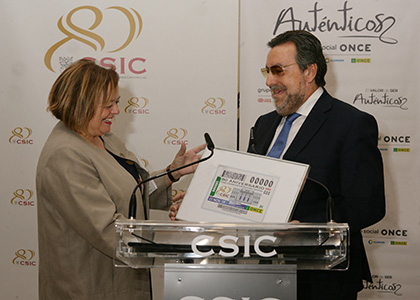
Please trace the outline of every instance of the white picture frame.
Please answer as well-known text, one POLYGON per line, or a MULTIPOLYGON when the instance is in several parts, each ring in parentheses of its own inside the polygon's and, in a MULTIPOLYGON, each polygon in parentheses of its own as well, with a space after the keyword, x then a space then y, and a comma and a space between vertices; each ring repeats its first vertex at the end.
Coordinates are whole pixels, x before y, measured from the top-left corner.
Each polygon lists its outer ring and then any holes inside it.
MULTIPOLYGON (((177 219, 186 221, 207 222, 237 222, 285 223, 290 221, 298 198, 307 178, 310 166, 305 164, 276 159, 265 156, 219 148, 215 148, 213 156, 209 159, 199 164, 177 214, 177 219)), ((206 149, 202 157, 210 156, 210 151, 206 149)))

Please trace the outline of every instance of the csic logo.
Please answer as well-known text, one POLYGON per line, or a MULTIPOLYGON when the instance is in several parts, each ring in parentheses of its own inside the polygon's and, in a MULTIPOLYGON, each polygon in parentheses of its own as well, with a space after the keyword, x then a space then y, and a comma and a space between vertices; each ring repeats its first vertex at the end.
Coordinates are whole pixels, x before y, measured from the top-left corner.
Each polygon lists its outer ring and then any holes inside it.
POLYGON ((149 102, 148 98, 143 97, 137 98, 139 97, 132 97, 128 102, 128 104, 124 110, 126 113, 138 115, 146 115, 150 114, 150 109, 145 107, 149 104, 149 102))
POLYGON ((230 198, 230 194, 232 190, 230 187, 226 186, 219 186, 221 187, 217 190, 216 195, 222 197, 226 198, 230 198))
POLYGON ((31 129, 27 127, 17 127, 13 130, 12 131, 12 135, 9 139, 9 143, 13 144, 26 145, 33 145, 33 140, 29 138, 32 134, 32 129, 31 129))
MULTIPOLYGON (((273 236, 265 235, 257 237, 254 242, 253 247, 251 247, 251 236, 247 235, 243 236, 244 253, 241 255, 245 258, 249 258, 252 249, 256 254, 261 257, 271 257, 277 255, 277 251, 275 249, 269 252, 263 252, 260 248, 260 244, 264 241, 270 241, 271 243, 275 243, 277 238, 273 236)), ((220 246, 220 250, 217 254, 223 257, 236 257, 239 253, 239 247, 237 244, 240 237, 229 235, 225 235, 220 238, 218 244, 220 246), (225 251, 222 249, 229 249, 233 251, 225 251)), ((214 236, 204 235, 199 235, 193 239, 191 244, 191 248, 194 253, 200 257, 208 257, 216 254, 216 253, 212 248, 206 252, 200 251, 198 248, 199 245, 206 245, 214 240, 214 236)))
POLYGON ((19 249, 19 250, 15 252, 15 256, 13 260, 12 261, 13 264, 16 265, 27 267, 36 267, 36 261, 32 260, 34 258, 35 254, 35 252, 34 251, 29 249, 25 250, 23 249, 19 249))
POLYGON ((176 129, 177 128, 173 128, 168 131, 167 132, 167 137, 163 140, 164 144, 173 145, 180 145, 183 141, 187 146, 188 144, 188 140, 185 139, 185 138, 187 134, 187 130, 186 130, 182 128, 176 129))
MULTIPOLYGON (((106 22, 104 22, 104 14, 99 8, 92 6, 87 5, 78 7, 70 11, 65 20, 62 15, 57 22, 57 28, 66 36, 51 46, 47 51, 44 57, 44 65, 51 71, 55 72, 52 61, 55 54, 63 45, 70 44, 71 46, 75 43, 87 46, 96 52, 101 51, 105 51, 108 53, 116 53, 125 49, 135 40, 138 38, 142 30, 143 22, 139 13, 133 9, 130 10, 120 6, 113 6, 106 8, 106 22), (107 33, 106 27, 114 23, 118 21, 119 30, 126 30, 125 33, 113 38, 109 37, 105 40, 100 34, 102 29, 102 33, 107 33), (120 41, 116 42, 119 36, 128 37, 120 41), (123 28, 123 24, 128 24, 127 28, 123 28), (110 47, 106 43, 111 44, 117 44, 110 47), (90 20, 92 12, 94 19, 90 20), (87 22, 91 25, 83 24, 87 22)), ((120 75, 138 75, 146 72, 144 65, 146 59, 139 57, 104 57, 100 58, 86 57, 87 59, 97 60, 100 65, 104 67, 109 67, 115 65, 120 75)), ((65 68, 72 63, 72 57, 59 57, 59 63, 65 68)))
POLYGON ((13 193, 14 197, 10 201, 12 205, 15 205, 25 207, 34 207, 35 205, 35 201, 31 199, 33 195, 33 191, 29 189, 18 189, 13 193))
POLYGON ((226 114, 226 110, 224 109, 222 109, 225 104, 225 100, 222 98, 218 97, 216 98, 212 97, 203 102, 205 103, 205 105, 201 110, 201 112, 204 114, 215 115, 224 115, 226 114))

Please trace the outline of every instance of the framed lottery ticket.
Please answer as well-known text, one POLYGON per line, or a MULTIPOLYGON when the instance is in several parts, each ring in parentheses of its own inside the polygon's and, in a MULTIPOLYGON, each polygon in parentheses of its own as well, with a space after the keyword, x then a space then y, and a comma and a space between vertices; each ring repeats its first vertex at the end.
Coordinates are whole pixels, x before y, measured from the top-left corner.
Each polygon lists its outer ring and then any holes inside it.
MULTIPOLYGON (((225 222, 248 222, 285 223, 290 221, 295 205, 309 172, 309 165, 252 154, 237 151, 215 148, 213 157, 206 161, 199 164, 186 193, 178 213, 177 218, 181 220, 192 221, 225 222)), ((209 150, 206 150, 202 157, 209 155, 209 150)))

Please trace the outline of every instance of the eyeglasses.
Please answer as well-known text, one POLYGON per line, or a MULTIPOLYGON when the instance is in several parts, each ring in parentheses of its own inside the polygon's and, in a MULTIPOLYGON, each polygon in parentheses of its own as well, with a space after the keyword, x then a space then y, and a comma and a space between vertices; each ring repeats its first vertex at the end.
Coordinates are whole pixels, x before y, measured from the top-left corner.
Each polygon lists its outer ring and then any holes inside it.
POLYGON ((279 77, 283 75, 284 75, 284 68, 297 64, 298 63, 291 63, 293 64, 285 65, 286 66, 279 65, 275 65, 269 68, 267 67, 265 67, 261 69, 262 75, 266 78, 267 78, 269 73, 274 74, 272 75, 277 76, 279 77))

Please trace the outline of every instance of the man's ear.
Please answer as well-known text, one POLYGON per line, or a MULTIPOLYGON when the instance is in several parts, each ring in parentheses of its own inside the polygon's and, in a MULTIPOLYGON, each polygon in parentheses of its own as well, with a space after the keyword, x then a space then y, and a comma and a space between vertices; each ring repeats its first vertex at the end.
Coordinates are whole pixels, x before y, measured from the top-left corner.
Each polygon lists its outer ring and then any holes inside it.
POLYGON ((305 78, 308 83, 312 83, 315 79, 317 72, 317 66, 315 63, 313 64, 308 65, 306 69, 304 70, 304 74, 305 78))

